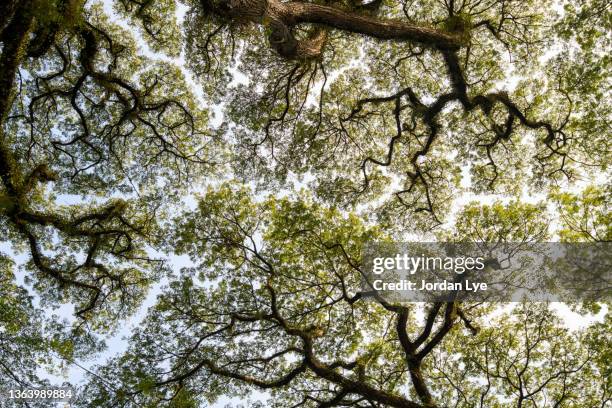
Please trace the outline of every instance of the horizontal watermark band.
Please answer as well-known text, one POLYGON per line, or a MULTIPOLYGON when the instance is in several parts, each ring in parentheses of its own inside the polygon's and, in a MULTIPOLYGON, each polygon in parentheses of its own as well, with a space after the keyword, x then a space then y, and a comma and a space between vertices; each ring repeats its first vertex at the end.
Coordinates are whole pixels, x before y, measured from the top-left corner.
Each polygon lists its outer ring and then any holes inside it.
POLYGON ((363 294, 393 302, 412 302, 451 301, 455 300, 499 302, 531 301, 535 302, 548 301, 572 302, 579 301, 612 301, 612 243, 480 243, 412 242, 408 243, 369 243, 364 246, 362 286, 363 294))

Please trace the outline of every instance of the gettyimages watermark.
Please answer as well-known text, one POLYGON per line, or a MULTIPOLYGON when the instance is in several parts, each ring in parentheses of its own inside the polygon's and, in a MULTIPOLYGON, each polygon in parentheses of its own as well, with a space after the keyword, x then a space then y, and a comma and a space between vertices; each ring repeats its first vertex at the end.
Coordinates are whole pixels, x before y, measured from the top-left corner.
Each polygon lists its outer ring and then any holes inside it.
POLYGON ((423 242, 419 243, 370 243, 364 246, 363 261, 362 291, 368 296, 391 302, 413 302, 450 301, 454 300, 500 302, 529 301, 537 302, 546 301, 612 301, 612 243, 467 243, 423 242))

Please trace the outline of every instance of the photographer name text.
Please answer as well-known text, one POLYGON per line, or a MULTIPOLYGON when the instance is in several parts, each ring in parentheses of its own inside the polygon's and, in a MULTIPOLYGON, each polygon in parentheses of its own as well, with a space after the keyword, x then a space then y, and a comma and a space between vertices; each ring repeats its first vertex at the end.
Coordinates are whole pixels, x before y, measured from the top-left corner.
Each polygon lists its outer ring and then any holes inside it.
POLYGON ((466 291, 471 292, 486 291, 488 287, 487 283, 483 282, 475 282, 467 280, 460 282, 456 282, 445 280, 434 282, 430 282, 423 280, 419 282, 408 280, 401 280, 393 282, 388 282, 378 279, 373 281, 372 285, 375 290, 382 291, 466 291))

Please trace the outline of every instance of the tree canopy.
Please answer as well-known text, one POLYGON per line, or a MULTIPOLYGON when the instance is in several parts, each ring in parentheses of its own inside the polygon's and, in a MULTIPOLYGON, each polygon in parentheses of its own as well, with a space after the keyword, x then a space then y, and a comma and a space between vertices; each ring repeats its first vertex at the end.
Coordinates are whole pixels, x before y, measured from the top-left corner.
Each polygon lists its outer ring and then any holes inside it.
POLYGON ((280 407, 502 407, 506 406, 603 407, 612 400, 608 302, 571 304, 578 315, 604 314, 602 319, 579 330, 567 331, 557 309, 548 304, 499 304, 456 302, 396 305, 381 298, 367 299, 361 288, 363 244, 374 241, 425 240, 512 242, 609 242, 612 236, 610 211, 612 11, 606 0, 345 0, 287 1, 275 0, 7 0, 0 4, 0 230, 6 243, 0 256, 0 386, 46 384, 36 373, 39 365, 87 357, 104 348, 99 336, 113 333, 140 308, 151 287, 159 295, 124 351, 97 368, 79 394, 78 406, 208 406, 224 395, 248 401, 254 390, 264 390, 265 397, 247 404, 280 407), (68 303, 75 311, 70 323, 50 315, 48 310, 68 303), (177 256, 188 256, 193 266, 171 270, 177 256), (18 265, 7 252, 27 258, 18 265))

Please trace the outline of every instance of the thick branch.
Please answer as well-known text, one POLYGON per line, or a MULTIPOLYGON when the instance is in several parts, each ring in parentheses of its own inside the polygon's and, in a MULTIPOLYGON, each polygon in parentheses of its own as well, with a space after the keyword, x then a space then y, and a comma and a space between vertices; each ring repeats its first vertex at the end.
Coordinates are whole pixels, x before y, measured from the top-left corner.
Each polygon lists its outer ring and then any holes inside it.
POLYGON ((270 39, 271 46, 282 56, 288 59, 307 59, 320 57, 325 40, 324 29, 335 29, 383 40, 405 41, 445 50, 454 50, 460 48, 463 43, 461 34, 444 31, 422 24, 416 24, 405 21, 381 18, 359 12, 326 5, 295 1, 291 2, 282 2, 278 0, 244 0, 215 2, 203 0, 203 7, 224 18, 236 21, 247 21, 259 24, 268 24, 271 30, 270 39), (301 24, 313 24, 321 29, 306 39, 297 39, 294 35, 293 29, 301 24))
POLYGON ((407 41, 432 46, 443 49, 455 49, 460 47, 462 43, 459 35, 447 32, 423 25, 415 24, 398 20, 385 19, 344 10, 329 6, 302 2, 277 3, 268 1, 269 6, 274 7, 289 25, 293 25, 303 23, 318 24, 341 30, 364 35, 378 39, 389 40, 407 41))

